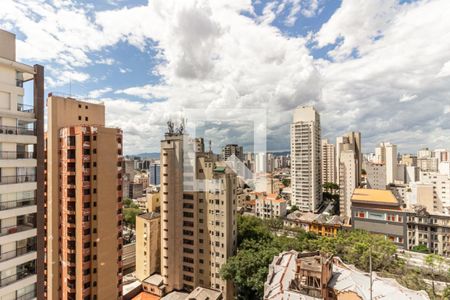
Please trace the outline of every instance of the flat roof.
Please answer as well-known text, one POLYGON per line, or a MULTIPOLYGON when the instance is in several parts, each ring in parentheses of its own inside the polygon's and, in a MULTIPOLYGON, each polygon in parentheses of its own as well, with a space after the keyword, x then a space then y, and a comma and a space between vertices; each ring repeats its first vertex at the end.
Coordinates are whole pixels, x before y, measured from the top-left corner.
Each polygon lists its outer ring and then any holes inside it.
POLYGON ((391 205, 399 205, 399 201, 397 199, 390 190, 365 189, 356 188, 353 193, 351 199, 352 202, 360 202, 378 204, 391 205))
POLYGON ((159 218, 160 216, 160 214, 156 212, 147 212, 149 213, 144 213, 137 216, 138 217, 148 220, 153 220, 151 219, 159 218))

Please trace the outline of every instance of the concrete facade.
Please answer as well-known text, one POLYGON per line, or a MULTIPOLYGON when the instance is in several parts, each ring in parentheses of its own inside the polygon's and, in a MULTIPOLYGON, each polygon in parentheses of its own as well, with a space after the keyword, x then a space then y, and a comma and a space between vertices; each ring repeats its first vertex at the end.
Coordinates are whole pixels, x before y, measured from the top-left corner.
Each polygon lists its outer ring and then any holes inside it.
POLYGON ((16 62, 15 35, 0 29, 0 226, 0 299, 45 299, 44 288, 44 142, 44 68, 38 65, 30 66, 16 62), (26 95, 24 87, 28 84, 31 88, 33 95, 26 95))
POLYGON ((122 299, 122 185, 122 132, 118 129, 104 127, 104 105, 49 95, 48 102, 47 165, 47 209, 46 213, 47 227, 46 267, 47 277, 46 291, 48 299, 80 299, 88 296, 101 299, 122 299))
POLYGON ((160 221, 160 213, 149 212, 136 217, 136 278, 142 281, 151 275, 160 272, 160 265, 161 259, 160 255, 161 249, 161 237, 160 230, 161 226, 160 221))
POLYGON ((294 112, 293 122, 291 126, 291 177, 292 197, 291 202, 303 211, 317 211, 320 207, 322 203, 322 188, 321 184, 322 180, 321 171, 321 134, 320 117, 317 111, 312 107, 302 106, 304 107, 297 107, 294 112))
POLYGON ((217 160, 217 156, 210 152, 204 152, 203 139, 191 139, 178 133, 168 132, 161 144, 161 274, 164 279, 165 288, 167 292, 178 290, 193 291, 196 286, 214 289, 222 292, 224 299, 234 299, 234 289, 232 283, 221 279, 219 275, 220 268, 230 256, 235 255, 237 234, 236 213, 237 204, 236 197, 237 180, 236 175, 221 162, 217 160), (204 187, 197 191, 193 191, 192 179, 203 180, 204 187), (194 153, 184 153, 184 147, 194 149, 194 153))

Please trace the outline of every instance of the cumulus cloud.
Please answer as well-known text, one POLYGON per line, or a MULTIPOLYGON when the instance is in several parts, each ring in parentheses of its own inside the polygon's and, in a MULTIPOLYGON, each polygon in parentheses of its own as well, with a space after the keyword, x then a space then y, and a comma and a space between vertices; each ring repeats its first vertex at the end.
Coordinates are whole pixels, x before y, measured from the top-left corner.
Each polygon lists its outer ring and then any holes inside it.
MULTIPOLYGON (((35 0, 23 1, 4 0, 0 12, 0 25, 18 28, 23 35, 19 38, 17 46, 20 59, 50 63, 47 86, 58 87, 72 81, 83 82, 97 79, 88 74, 84 68, 98 63, 115 64, 101 55, 108 47, 124 42, 141 50, 143 56, 150 47, 156 55, 148 58, 157 62, 151 71, 159 80, 140 85, 131 83, 114 90, 108 85, 91 91, 91 96, 103 97, 108 93, 116 98, 103 98, 107 109, 108 125, 122 127, 125 133, 125 150, 129 153, 157 151, 167 119, 181 118, 183 109, 200 109, 211 112, 211 116, 227 113, 227 109, 262 108, 267 110, 268 148, 274 150, 289 149, 289 126, 293 110, 297 105, 314 104, 320 109, 324 136, 333 138, 350 130, 362 130, 365 151, 370 151, 379 141, 388 140, 398 144, 401 151, 410 151, 425 143, 432 147, 449 147, 450 123, 448 118, 450 93, 450 20, 444 13, 450 10, 450 2, 445 0, 423 1, 402 4, 397 0, 370 1, 358 0, 345 0, 327 22, 316 32, 307 37, 288 35, 274 25, 278 19, 287 26, 295 25, 299 17, 314 17, 320 14, 324 2, 317 0, 292 0, 266 1, 261 16, 257 16, 251 0, 212 1, 202 0, 151 0, 146 6, 120 7, 121 1, 114 10, 95 11, 93 7, 68 0, 58 5, 35 0), (326 58, 313 58, 309 47, 329 49, 326 58)), ((239 123, 228 128, 221 126, 204 131, 224 141, 229 134, 236 143, 248 144, 249 134, 239 123)), ((116 72, 125 74, 131 71, 124 67, 115 67, 116 72)))
POLYGON ((68 70, 61 71, 50 68, 50 74, 52 74, 52 76, 50 77, 46 77, 46 81, 47 87, 52 88, 60 87, 72 82, 77 82, 79 83, 84 82, 90 78, 90 75, 86 73, 74 71, 66 71, 68 70))
POLYGON ((370 151, 378 141, 389 139, 400 146, 401 151, 414 151, 421 142, 431 147, 450 147, 449 142, 441 137, 450 132, 450 123, 448 117, 442 113, 450 98, 450 77, 442 76, 446 71, 446 64, 450 59, 450 20, 442 13, 450 9, 450 1, 420 1, 416 3, 400 4, 394 1, 381 1, 379 6, 373 6, 373 1, 344 1, 341 6, 317 34, 319 45, 323 46, 334 42, 338 36, 343 41, 329 52, 330 56, 339 59, 320 62, 320 69, 324 82, 323 94, 321 107, 325 110, 322 119, 327 132, 331 136, 336 136, 342 131, 358 129, 362 131, 366 151, 370 151), (358 57, 349 56, 350 49, 356 49, 359 53, 358 57), (380 35, 375 40, 373 35, 380 35), (365 19, 365 24, 361 23, 365 19))
POLYGON ((98 98, 102 96, 107 93, 111 92, 113 89, 111 87, 107 87, 105 88, 93 90, 88 93, 88 98, 98 98))

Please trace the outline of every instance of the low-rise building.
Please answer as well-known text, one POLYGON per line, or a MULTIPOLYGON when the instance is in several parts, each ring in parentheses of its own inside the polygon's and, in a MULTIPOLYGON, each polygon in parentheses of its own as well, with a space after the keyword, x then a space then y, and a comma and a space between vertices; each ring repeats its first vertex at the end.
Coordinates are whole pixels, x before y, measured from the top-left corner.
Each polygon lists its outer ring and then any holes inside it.
POLYGON ((367 300, 371 299, 386 300, 390 299, 403 300, 429 300, 430 298, 425 291, 415 291, 405 288, 392 279, 379 277, 377 274, 373 274, 372 287, 372 299, 369 292, 371 285, 369 275, 351 266, 344 264, 339 258, 323 255, 317 252, 309 253, 299 253, 292 250, 281 253, 274 258, 269 267, 269 272, 264 287, 264 300, 316 300, 367 300))
POLYGON ((319 235, 324 236, 336 236, 339 231, 349 226, 346 218, 335 215, 334 216, 326 214, 317 214, 309 212, 303 213, 299 211, 295 211, 286 216, 284 220, 284 226, 292 228, 300 228, 308 232, 312 232, 319 235))
POLYGON ((256 212, 256 216, 262 218, 276 218, 285 217, 287 210, 287 204, 286 200, 278 197, 278 194, 270 194, 266 196, 256 199, 256 207, 255 205, 256 212))
POLYGON ((428 212, 424 206, 416 206, 412 209, 410 209, 406 212, 407 220, 407 249, 411 250, 416 246, 422 245, 427 247, 431 253, 433 253, 444 256, 450 256, 450 216, 438 213, 428 212))
POLYGON ((352 213, 352 228, 365 230, 370 232, 384 235, 391 240, 398 246, 403 248, 407 247, 405 236, 406 236, 406 215, 402 208, 400 201, 396 198, 390 190, 360 189, 355 189, 352 196, 352 205, 351 209, 352 213))

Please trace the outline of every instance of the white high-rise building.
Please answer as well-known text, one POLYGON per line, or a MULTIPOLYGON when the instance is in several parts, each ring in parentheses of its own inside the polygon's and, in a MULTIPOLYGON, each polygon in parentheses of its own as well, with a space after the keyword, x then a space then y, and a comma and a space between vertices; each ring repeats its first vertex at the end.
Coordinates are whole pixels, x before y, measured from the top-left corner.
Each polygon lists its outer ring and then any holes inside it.
POLYGON ((44 293, 44 174, 44 133, 43 129, 44 113, 44 71, 42 66, 37 65, 31 66, 16 62, 15 41, 15 35, 0 29, 0 228, 0 299, 43 299, 44 293), (29 85, 34 93, 26 96, 24 86, 29 80, 34 81, 29 85))
POLYGON ((432 156, 432 151, 428 148, 424 148, 420 149, 417 153, 417 158, 431 158, 432 156))
POLYGON ((337 138, 336 147, 336 161, 337 179, 340 189, 340 215, 350 217, 351 213, 351 197, 355 188, 359 187, 361 182, 362 159, 361 146, 361 134, 358 132, 351 132, 343 136, 337 138))
POLYGON ((398 162, 397 155, 397 145, 392 144, 388 142, 382 142, 376 149, 376 157, 377 163, 385 164, 386 170, 386 180, 387 184, 394 183, 397 177, 398 162))
POLYGON ((438 161, 438 163, 440 163, 444 161, 449 161, 450 159, 450 154, 448 150, 446 149, 438 149, 434 150, 434 156, 438 161))
POLYGON ((293 116, 293 122, 291 125, 291 174, 292 196, 292 204, 297 206, 302 211, 317 211, 320 206, 322 201, 321 172, 321 137, 320 116, 314 107, 300 106, 295 109, 293 116))
POLYGON ((336 154, 335 145, 330 143, 329 143, 328 139, 323 139, 322 142, 322 163, 321 161, 322 167, 322 184, 327 183, 336 183, 336 154))

